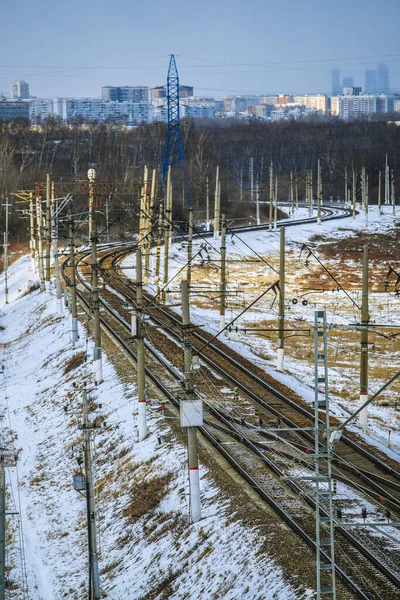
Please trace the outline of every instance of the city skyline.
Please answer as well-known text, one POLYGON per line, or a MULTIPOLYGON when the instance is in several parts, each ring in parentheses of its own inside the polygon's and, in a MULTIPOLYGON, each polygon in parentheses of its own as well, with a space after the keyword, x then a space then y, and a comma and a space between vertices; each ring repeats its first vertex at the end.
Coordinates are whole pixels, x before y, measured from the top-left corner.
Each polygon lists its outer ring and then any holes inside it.
POLYGON ((330 71, 337 66, 343 77, 354 77, 354 85, 364 87, 365 70, 376 68, 377 63, 387 63, 390 71, 392 91, 400 91, 400 56, 396 44, 396 28, 400 15, 399 3, 389 0, 385 6, 385 16, 371 0, 363 3, 363 19, 359 18, 359 3, 355 2, 350 6, 339 0, 334 12, 321 9, 320 3, 312 0, 304 6, 290 0, 281 8, 272 3, 262 3, 257 0, 249 8, 236 1, 223 0, 216 5, 206 1, 200 9, 194 5, 183 5, 175 0, 167 4, 156 2, 149 6, 134 6, 123 0, 111 5, 104 0, 86 2, 84 6, 76 0, 71 0, 68 10, 47 0, 41 0, 40 7, 24 0, 17 4, 3 0, 3 17, 0 27, 0 48, 4 57, 0 69, 0 91, 8 92, 11 80, 29 81, 32 95, 40 97, 69 96, 98 97, 102 86, 156 86, 165 84, 170 52, 175 52, 182 84, 193 85, 199 94, 220 97, 227 94, 282 93, 329 93, 331 88, 330 71), (24 35, 23 43, 15 43, 16 22, 24 35), (304 36, 304 31, 311 27, 314 35, 304 36), (345 41, 338 42, 337 31, 345 41))

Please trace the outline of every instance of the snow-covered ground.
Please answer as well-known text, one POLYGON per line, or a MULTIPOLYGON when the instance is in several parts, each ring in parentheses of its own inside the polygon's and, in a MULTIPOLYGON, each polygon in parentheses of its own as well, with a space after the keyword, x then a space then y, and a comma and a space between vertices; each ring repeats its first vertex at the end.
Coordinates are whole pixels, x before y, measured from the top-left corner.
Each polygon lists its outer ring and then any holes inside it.
MULTIPOLYGON (((327 310, 327 323, 333 327, 345 327, 360 320, 359 312, 342 291, 337 291, 335 285, 326 273, 319 274, 318 287, 324 288, 324 293, 305 291, 302 284, 309 271, 305 261, 308 252, 301 253, 302 244, 314 239, 312 245, 318 253, 318 239, 328 238, 338 240, 357 236, 361 232, 374 233, 387 232, 399 222, 400 215, 393 215, 391 207, 384 207, 384 214, 380 215, 376 207, 370 207, 368 221, 363 213, 343 219, 286 227, 287 282, 286 319, 290 326, 305 330, 312 328, 315 308, 327 310)), ((241 310, 278 279, 280 232, 261 231, 227 235, 228 287, 228 304, 226 324, 235 319, 234 326, 240 329, 252 326, 273 327, 277 317, 277 298, 272 291, 238 319, 241 310), (261 256, 269 263, 260 262, 261 256)), ((279 381, 291 388, 310 403, 314 401, 313 382, 312 336, 287 338, 284 374, 276 371, 276 334, 259 335, 239 333, 239 341, 223 339, 244 356, 249 358, 279 381), (300 350, 291 353, 296 344, 300 344, 300 350)), ((197 255, 193 263, 192 278, 191 312, 192 320, 216 335, 219 330, 219 278, 220 242, 210 237, 193 243, 193 255, 197 255)), ((358 347, 358 338, 352 339, 348 346, 342 346, 342 338, 330 339, 330 354, 329 375, 332 413, 343 418, 354 412, 358 404, 358 379, 359 359, 356 354, 358 347), (346 361, 345 369, 336 365, 346 361)), ((391 407, 376 405, 369 407, 368 430, 363 432, 356 423, 351 427, 389 455, 400 461, 400 411, 393 407, 393 401, 391 407)), ((370 375, 370 392, 375 393, 400 365, 400 349, 396 341, 380 355, 378 349, 371 347, 370 363, 376 367, 382 366, 380 377, 375 380, 370 375)), ((380 293, 370 293, 370 307, 371 319, 384 324, 398 324, 400 316, 400 301, 393 293, 385 295, 385 300, 380 293)), ((171 301, 179 304, 179 281, 185 274, 185 270, 179 273, 187 259, 186 243, 178 240, 171 246, 169 273, 170 279, 174 278, 168 287, 171 301)), ((126 276, 134 278, 134 256, 125 258, 126 276)), ((350 290, 349 294, 355 303, 361 303, 360 284, 350 290)), ((308 216, 307 209, 299 208, 294 217, 299 220, 308 216)), ((396 383, 382 398, 393 400, 393 392, 397 394, 396 383)), ((326 264, 341 281, 341 273, 336 272, 339 266, 326 264)), ((318 266, 314 260, 310 258, 311 267, 318 266)), ((154 256, 150 272, 154 275, 154 256)), ((347 268, 352 271, 351 261, 347 261, 347 268)))
MULTIPOLYGON (((136 417, 136 391, 130 367, 124 371, 125 377, 106 355, 104 361, 104 382, 94 389, 90 365, 80 365, 64 375, 64 369, 73 355, 85 349, 85 332, 81 327, 81 347, 72 351, 70 341, 70 318, 55 316, 55 299, 35 290, 25 295, 29 257, 25 256, 9 268, 9 304, 5 305, 4 276, 0 274, 0 350, 4 372, 0 380, 0 408, 6 415, 5 423, 15 432, 15 446, 19 455, 18 468, 7 468, 8 504, 20 512, 23 529, 29 598, 37 600, 80 599, 84 597, 87 578, 87 556, 85 500, 73 489, 72 478, 82 454, 81 418, 82 386, 86 381, 98 421, 107 423, 95 436, 94 460, 101 549, 100 576, 104 597, 112 599, 137 600, 145 598, 283 600, 312 598, 313 594, 305 588, 290 586, 277 563, 261 548, 263 540, 238 517, 232 518, 235 509, 232 502, 219 488, 205 466, 201 464, 202 521, 188 526, 186 449, 170 428, 166 419, 155 413, 149 417, 149 436, 141 444, 137 440, 136 417)), ((10 577, 17 585, 9 597, 21 598, 20 546, 16 530, 8 545, 11 568, 10 577)))

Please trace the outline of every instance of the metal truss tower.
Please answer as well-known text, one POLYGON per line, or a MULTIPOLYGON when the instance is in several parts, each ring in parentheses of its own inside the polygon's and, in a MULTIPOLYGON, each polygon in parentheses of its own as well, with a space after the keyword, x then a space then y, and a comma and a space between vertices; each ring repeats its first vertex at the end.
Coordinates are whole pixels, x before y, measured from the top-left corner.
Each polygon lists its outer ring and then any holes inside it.
POLYGON ((174 55, 171 53, 167 81, 167 104, 168 126, 166 143, 162 167, 162 181, 165 189, 168 172, 168 168, 171 167, 173 182, 177 180, 176 174, 180 169, 182 181, 184 187, 188 206, 191 207, 192 203, 185 166, 184 154, 180 129, 179 83, 179 76, 174 55))

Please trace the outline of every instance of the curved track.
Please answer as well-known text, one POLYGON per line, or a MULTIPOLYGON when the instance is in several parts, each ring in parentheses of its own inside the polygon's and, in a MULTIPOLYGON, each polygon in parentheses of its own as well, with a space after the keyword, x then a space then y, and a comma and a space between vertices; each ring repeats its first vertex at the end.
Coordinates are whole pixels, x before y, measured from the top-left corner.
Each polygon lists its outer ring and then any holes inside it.
MULTIPOLYGON (((310 546, 314 546, 311 521, 308 517, 308 524, 299 524, 299 519, 294 519, 283 505, 275 500, 258 479, 257 474, 251 474, 250 469, 244 467, 241 457, 242 450, 236 454, 229 452, 220 437, 227 436, 236 439, 241 446, 245 445, 248 449, 281 478, 284 472, 277 464, 268 458, 263 450, 255 443, 226 415, 211 405, 207 403, 207 419, 202 432, 259 494, 266 501, 274 508, 293 530, 297 532, 310 546)), ((353 563, 360 569, 368 571, 371 565, 379 572, 381 590, 385 589, 386 598, 395 598, 400 586, 399 577, 362 544, 345 530, 341 534, 352 549, 347 552, 353 553, 353 563), (359 564, 360 555, 370 566, 359 564), (354 557, 354 547, 358 552, 354 557)), ((126 351, 134 358, 134 353, 130 344, 126 340, 126 330, 129 330, 129 325, 123 315, 124 309, 121 309, 121 298, 117 303, 115 294, 111 294, 107 301, 102 297, 102 304, 107 313, 112 316, 113 324, 103 317, 101 323, 126 351), (120 304, 119 310, 111 305, 120 304)), ((155 317, 152 310, 152 320, 168 328, 169 334, 179 338, 180 321, 177 316, 161 307, 161 317, 155 317)), ((349 576, 338 566, 337 570, 344 582, 361 598, 379 598, 379 596, 369 595, 364 592, 353 575, 349 576)), ((293 401, 264 381, 259 375, 250 373, 250 377, 255 379, 258 384, 293 409, 293 401)), ((166 361, 156 349, 147 344, 147 349, 177 381, 182 381, 181 374, 166 361)), ((135 297, 134 289, 125 281, 120 279, 119 284, 109 281, 107 285, 118 287, 118 296, 123 296, 132 303, 135 297)), ((102 264, 111 259, 114 266, 121 260, 124 254, 130 252, 132 248, 120 250, 116 256, 114 250, 106 254, 101 260, 102 264)), ((159 376, 147 370, 147 374, 171 401, 177 403, 176 399, 162 383, 159 376)), ((284 422, 289 418, 260 397, 252 399, 261 404, 265 402, 267 414, 279 414, 284 422)), ((220 372, 222 368, 212 357, 202 355, 202 359, 220 372)), ((227 359, 226 351, 217 344, 210 351, 227 359)), ((193 334, 203 345, 207 340, 207 333, 197 331, 193 334)), ((293 493, 305 495, 303 491, 293 482, 287 482, 293 493)), ((90 304, 82 291, 77 290, 81 301, 90 311, 90 304)), ((399 475, 393 468, 389 468, 389 472, 395 481, 391 482, 396 487, 399 475)), ((302 418, 310 418, 310 411, 301 406, 299 413, 302 418)), ((231 382, 240 383, 225 369, 224 376, 231 382)), ((249 375, 249 365, 234 366, 249 375)), ((63 266, 63 272, 68 284, 67 262, 63 266)), ((79 274, 82 284, 89 291, 90 287, 79 274)), ((243 392, 250 397, 255 393, 249 389, 243 392)), ((393 495, 393 505, 399 500, 393 495)), ((229 356, 228 361, 235 361, 235 357, 229 356)), ((387 479, 387 469, 382 479, 387 479)), ((308 503, 312 506, 312 501, 309 497, 308 503)), ((79 260, 83 262, 85 255, 79 260)), ((369 451, 361 449, 364 453, 369 451)), ((356 443, 351 440, 350 444, 356 443)))

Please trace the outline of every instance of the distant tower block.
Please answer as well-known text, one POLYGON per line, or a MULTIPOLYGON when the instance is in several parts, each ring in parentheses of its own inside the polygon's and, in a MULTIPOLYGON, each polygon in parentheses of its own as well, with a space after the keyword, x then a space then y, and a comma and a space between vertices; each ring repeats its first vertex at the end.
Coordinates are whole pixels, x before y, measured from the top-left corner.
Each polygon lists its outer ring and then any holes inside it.
POLYGON ((340 80, 340 73, 339 69, 333 69, 331 73, 332 79, 332 95, 337 95, 341 93, 340 80))

